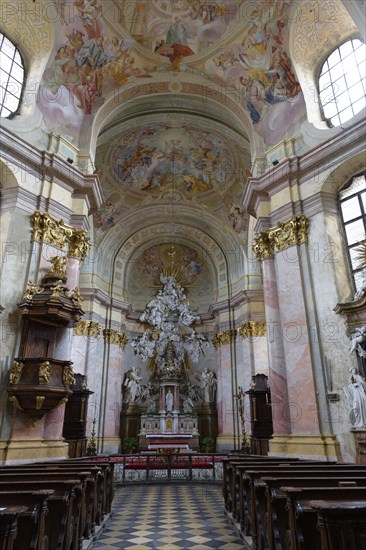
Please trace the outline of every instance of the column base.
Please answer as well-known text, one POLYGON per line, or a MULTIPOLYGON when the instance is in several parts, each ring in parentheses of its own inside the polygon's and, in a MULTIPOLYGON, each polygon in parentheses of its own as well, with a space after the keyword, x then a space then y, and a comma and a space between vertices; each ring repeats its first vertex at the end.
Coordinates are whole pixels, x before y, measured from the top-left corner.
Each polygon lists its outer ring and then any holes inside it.
POLYGON ((229 451, 233 451, 235 448, 235 439, 236 439, 237 443, 236 446, 238 450, 240 447, 240 443, 239 438, 236 437, 236 438, 232 435, 227 435, 229 436, 218 436, 216 440, 216 452, 229 451))
POLYGON ((66 442, 58 440, 42 440, 36 439, 34 440, 29 439, 25 440, 17 440, 11 441, 7 446, 7 442, 0 442, 1 461, 6 464, 35 462, 45 460, 64 459, 68 458, 69 445, 66 442))
POLYGON ((100 442, 102 450, 101 453, 104 454, 116 454, 120 453, 121 441, 120 437, 114 436, 115 437, 110 436, 112 437, 105 437, 101 438, 100 442))
POLYGON ((290 458, 299 458, 311 460, 319 460, 330 461, 341 460, 340 446, 335 436, 329 435, 274 435, 269 441, 269 449, 268 456, 278 456, 290 458))

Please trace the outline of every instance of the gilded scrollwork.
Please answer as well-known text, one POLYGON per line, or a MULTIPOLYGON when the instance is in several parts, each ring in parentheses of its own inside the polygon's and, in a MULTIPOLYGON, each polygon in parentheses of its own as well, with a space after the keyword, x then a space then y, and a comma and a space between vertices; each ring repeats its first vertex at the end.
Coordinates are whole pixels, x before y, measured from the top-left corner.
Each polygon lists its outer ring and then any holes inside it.
POLYGON ((40 385, 47 384, 50 382, 51 374, 51 366, 49 361, 44 361, 39 365, 38 372, 38 381, 40 385))
POLYGON ((128 341, 128 337, 124 333, 111 329, 104 329, 103 332, 104 340, 106 343, 113 344, 120 346, 120 348, 124 348, 128 341))
POLYGON ((228 330, 226 331, 217 333, 213 336, 212 341, 213 344, 216 349, 221 346, 230 344, 234 342, 236 338, 236 331, 234 330, 228 330))
POLYGON ((302 214, 299 216, 293 216, 288 220, 284 222, 280 222, 274 227, 263 232, 259 232, 254 240, 253 250, 259 260, 264 260, 273 257, 274 253, 284 250, 292 246, 299 245, 308 242, 308 233, 309 221, 306 216, 302 214))
POLYGON ((27 284, 26 289, 22 297, 22 301, 27 301, 32 300, 32 299, 35 294, 41 294, 44 290, 42 287, 28 280, 27 284))
POLYGON ((32 219, 33 223, 33 240, 50 244, 65 251, 68 242, 71 238, 74 232, 74 228, 64 223, 63 220, 58 221, 53 218, 47 213, 42 214, 37 210, 33 215, 32 219))
POLYGON ((84 260, 88 253, 90 249, 91 243, 90 245, 90 240, 87 235, 85 230, 74 230, 73 234, 69 242, 68 255, 70 257, 76 258, 80 260, 84 260))
POLYGON ((77 229, 67 224, 62 220, 58 221, 53 218, 47 213, 42 213, 36 210, 32 216, 33 228, 32 237, 34 241, 48 243, 64 251, 68 246, 68 257, 76 258, 83 260, 88 253, 91 245, 85 230, 81 229, 77 229))
POLYGON ((62 280, 59 280, 55 285, 51 287, 52 293, 50 297, 52 299, 59 299, 61 294, 65 292, 65 285, 64 285, 62 280))
POLYGON ((13 403, 13 404, 16 408, 17 409, 22 411, 24 410, 21 406, 17 397, 15 396, 9 396, 8 401, 9 399, 9 402, 13 403))
POLYGON ((251 321, 246 323, 245 323, 237 329, 238 334, 243 338, 261 337, 266 335, 266 322, 259 322, 251 321))
POLYGON ((72 365, 68 365, 64 367, 63 375, 63 379, 64 385, 68 387, 74 385, 75 383, 75 379, 73 370, 71 366, 72 365))
POLYGON ((259 260, 263 260, 268 259, 273 257, 274 253, 273 244, 269 238, 268 232, 259 232, 254 240, 252 248, 254 253, 259 260))
POLYGON ((83 299, 80 293, 80 289, 77 287, 75 287, 69 296, 76 307, 81 307, 82 305, 83 299))
POLYGON ((67 271, 66 273, 67 264, 67 260, 66 256, 54 256, 49 260, 53 267, 46 272, 45 278, 56 278, 61 280, 66 281, 67 277, 67 271))
POLYGON ((96 322, 89 320, 83 320, 78 322, 74 324, 73 335, 76 336, 85 336, 89 337, 96 338, 100 335, 102 330, 102 326, 96 322))
POLYGON ((35 399, 35 410, 41 410, 42 407, 45 399, 45 396, 36 396, 35 399))
POLYGON ((13 385, 15 385, 19 383, 24 365, 24 364, 20 362, 14 361, 11 367, 9 375, 9 383, 13 385))

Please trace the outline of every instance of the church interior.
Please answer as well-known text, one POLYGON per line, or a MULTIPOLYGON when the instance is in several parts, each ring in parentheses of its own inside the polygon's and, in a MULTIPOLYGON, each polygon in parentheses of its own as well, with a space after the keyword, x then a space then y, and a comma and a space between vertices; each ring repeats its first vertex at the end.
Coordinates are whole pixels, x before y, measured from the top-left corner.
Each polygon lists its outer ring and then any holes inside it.
MULTIPOLYGON (((362 0, 81 0, 0 0, 1 170, 1 269, 0 292, 1 352, 0 360, 1 394, 0 454, 3 468, 123 454, 186 456, 190 465, 200 453, 248 455, 274 461, 352 464, 361 469, 366 463, 366 159, 365 147, 366 1, 362 0)), ((232 495, 223 493, 226 509, 248 534, 250 530, 232 495)), ((240 475, 227 457, 223 459, 224 484, 231 476, 240 475)), ((253 537, 250 548, 286 548, 267 539, 257 546, 253 537)), ((98 519, 110 512, 106 498, 98 519)), ((48 548, 74 548, 71 534, 68 544, 48 548)), ((222 547, 235 549, 237 542, 224 541, 222 547)), ((365 501, 355 489, 354 500, 365 501)))

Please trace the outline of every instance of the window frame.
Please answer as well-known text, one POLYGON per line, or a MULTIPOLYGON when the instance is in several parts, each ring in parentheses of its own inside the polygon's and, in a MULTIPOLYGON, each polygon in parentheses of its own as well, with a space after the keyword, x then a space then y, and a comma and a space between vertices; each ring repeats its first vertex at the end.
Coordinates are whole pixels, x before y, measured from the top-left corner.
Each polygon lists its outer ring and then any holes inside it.
POLYGON ((357 292, 357 288, 355 278, 355 273, 360 273, 366 268, 353 268, 352 260, 350 251, 365 242, 365 239, 349 245, 345 226, 358 220, 363 220, 364 232, 366 236, 366 205, 364 206, 361 199, 361 194, 366 192, 366 189, 361 189, 342 199, 340 194, 351 186, 355 178, 363 176, 366 182, 366 170, 364 170, 359 173, 355 174, 338 190, 337 197, 338 207, 342 229, 344 243, 347 253, 348 263, 352 282, 353 292, 357 292), (355 216, 345 221, 341 204, 357 196, 358 198, 361 215, 355 216))
MULTIPOLYGON (((0 119, 12 120, 11 119, 20 114, 20 112, 23 100, 26 80, 26 67, 22 53, 17 44, 5 33, 0 29, 0 32, 4 38, 6 38, 12 45, 15 49, 15 53, 18 53, 20 60, 22 64, 23 74, 23 80, 21 84, 21 91, 19 97, 18 105, 15 111, 11 112, 8 116, 3 116, 5 115, 1 114, 0 115, 0 119)), ((0 105, 0 112, 1 113, 3 106, 2 102, 0 105)), ((5 90, 4 97, 7 92, 7 87, 5 90)), ((13 56, 12 63, 15 61, 13 56)), ((11 76, 11 71, 8 75, 11 76)), ((1 44, 0 46, 0 53, 1 51, 1 44)))
MULTIPOLYGON (((358 34, 349 37, 335 47, 331 51, 326 54, 319 65, 317 72, 316 82, 316 86, 318 97, 318 103, 321 115, 322 120, 325 121, 329 128, 341 128, 343 124, 347 124, 362 111, 362 110, 355 114, 349 119, 345 122, 341 123, 336 126, 331 122, 330 118, 326 117, 324 111, 323 104, 320 97, 321 92, 319 82, 320 84, 320 78, 322 75, 322 71, 325 63, 334 52, 340 48, 345 44, 353 40, 359 40, 362 44, 366 45, 361 36, 358 34)), ((349 89, 348 84, 347 86, 347 92, 349 89)), ((353 104, 351 103, 347 108, 348 108, 353 104)), ((333 84, 333 81, 330 83, 333 84)), ((337 114, 339 115, 339 111, 337 114)))

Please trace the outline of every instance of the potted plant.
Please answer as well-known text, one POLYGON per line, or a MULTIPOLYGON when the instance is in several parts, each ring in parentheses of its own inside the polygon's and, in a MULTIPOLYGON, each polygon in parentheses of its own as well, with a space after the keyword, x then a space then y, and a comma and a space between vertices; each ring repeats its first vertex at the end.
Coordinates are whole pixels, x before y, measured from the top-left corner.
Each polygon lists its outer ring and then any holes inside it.
POLYGON ((138 441, 136 437, 126 437, 123 439, 122 446, 122 452, 127 453, 131 454, 137 452, 138 448, 138 441))
POLYGON ((202 451, 207 453, 211 453, 215 451, 215 440, 211 437, 207 437, 209 436, 205 437, 204 437, 201 442, 201 447, 202 451))

